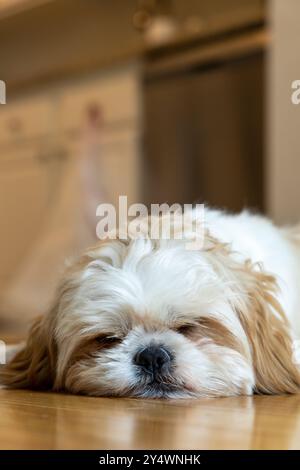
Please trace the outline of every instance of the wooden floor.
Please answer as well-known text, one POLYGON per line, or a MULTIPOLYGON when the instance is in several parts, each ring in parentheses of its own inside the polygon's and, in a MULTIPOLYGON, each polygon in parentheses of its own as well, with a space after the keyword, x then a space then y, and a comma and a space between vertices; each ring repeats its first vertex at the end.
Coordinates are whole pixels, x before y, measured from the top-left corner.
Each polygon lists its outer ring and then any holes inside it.
POLYGON ((272 397, 267 396, 214 399, 206 399, 191 401, 164 401, 128 399, 106 399, 53 394, 0 390, 0 448, 7 449, 178 449, 300 449, 300 396, 272 397))

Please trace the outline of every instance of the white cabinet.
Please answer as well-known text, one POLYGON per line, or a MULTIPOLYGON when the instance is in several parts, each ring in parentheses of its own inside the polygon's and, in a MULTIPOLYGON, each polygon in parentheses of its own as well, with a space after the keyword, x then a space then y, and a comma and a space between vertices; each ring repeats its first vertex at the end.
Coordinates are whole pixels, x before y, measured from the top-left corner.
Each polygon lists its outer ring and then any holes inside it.
POLYGON ((84 139, 89 140, 88 135, 84 136, 89 113, 96 112, 101 114, 99 133, 97 162, 99 171, 99 184, 104 184, 104 191, 108 198, 108 202, 118 203, 118 195, 127 195, 129 203, 139 201, 139 166, 141 109, 139 67, 134 64, 101 73, 75 83, 71 83, 64 87, 61 93, 61 104, 58 119, 60 132, 63 137, 63 147, 67 148, 68 155, 73 156, 82 151, 85 146, 84 139))
POLYGON ((67 85, 63 88, 61 97, 60 120, 61 129, 65 130, 78 129, 82 124, 85 114, 91 106, 98 106, 102 113, 104 124, 111 127, 118 125, 122 127, 134 124, 138 126, 138 121, 140 117, 140 91, 139 68, 135 64, 107 71, 67 85))
POLYGON ((24 253, 31 245, 38 236, 41 226, 44 222, 53 189, 50 184, 54 182, 53 167, 39 159, 39 148, 33 144, 8 150, 3 156, 0 146, 1 155, 0 162, 0 219, 1 223, 0 238, 0 255, 1 259, 0 268, 0 283, 12 275, 24 253))
MULTIPOLYGON (((87 115, 97 108, 101 114, 101 123, 95 161, 95 182, 100 185, 101 202, 111 202, 118 204, 118 195, 127 195, 130 203, 139 201, 140 129, 140 90, 139 69, 134 63, 109 70, 81 79, 64 82, 40 92, 20 98, 14 102, 9 102, 0 108, 0 218, 1 222, 0 239, 0 287, 13 274, 25 255, 29 253, 37 240, 47 218, 47 214, 55 209, 64 182, 66 163, 89 152, 89 139, 87 129, 87 115)), ((72 184, 72 191, 76 192, 76 184, 72 184)), ((95 215, 95 229, 97 220, 95 215)))
POLYGON ((0 145, 1 150, 0 159, 4 153, 3 144, 11 146, 39 137, 48 135, 51 132, 53 124, 55 123, 54 116, 55 109, 50 95, 45 97, 43 96, 27 96, 26 98, 17 100, 10 102, 8 98, 7 104, 0 107, 0 145))

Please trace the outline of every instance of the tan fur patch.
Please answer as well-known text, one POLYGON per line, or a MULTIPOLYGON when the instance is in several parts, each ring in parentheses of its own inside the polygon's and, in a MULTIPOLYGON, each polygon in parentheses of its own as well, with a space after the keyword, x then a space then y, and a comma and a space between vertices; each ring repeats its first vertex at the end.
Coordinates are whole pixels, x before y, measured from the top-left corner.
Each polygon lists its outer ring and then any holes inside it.
POLYGON ((237 337, 235 337, 229 329, 216 319, 211 317, 204 317, 192 325, 183 326, 183 328, 179 328, 179 332, 183 334, 193 342, 198 343, 205 339, 211 340, 215 344, 219 346, 230 348, 242 354, 245 352, 242 344, 237 337))

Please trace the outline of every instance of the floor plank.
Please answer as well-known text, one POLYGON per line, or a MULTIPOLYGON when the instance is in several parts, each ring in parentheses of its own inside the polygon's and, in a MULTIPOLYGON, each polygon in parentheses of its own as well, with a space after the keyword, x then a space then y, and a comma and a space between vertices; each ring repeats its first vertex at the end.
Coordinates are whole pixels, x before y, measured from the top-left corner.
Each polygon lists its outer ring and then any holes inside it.
POLYGON ((0 390, 0 448, 5 449, 174 449, 300 449, 300 396, 270 397, 266 396, 212 399, 169 401, 83 397, 59 394, 0 390))

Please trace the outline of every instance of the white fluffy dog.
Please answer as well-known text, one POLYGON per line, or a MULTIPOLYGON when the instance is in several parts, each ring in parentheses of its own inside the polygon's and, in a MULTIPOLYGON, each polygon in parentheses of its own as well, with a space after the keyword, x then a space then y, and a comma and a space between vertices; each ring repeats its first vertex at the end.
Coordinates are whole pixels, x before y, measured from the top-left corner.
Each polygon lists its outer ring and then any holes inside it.
POLYGON ((102 396, 164 397, 173 398, 199 396, 211 397, 258 393, 278 394, 299 392, 300 375, 293 346, 296 332, 300 324, 300 229, 277 229, 268 219, 245 212, 234 216, 221 211, 205 209, 205 235, 202 250, 187 250, 185 240, 153 240, 145 236, 132 240, 114 240, 103 242, 86 252, 66 273, 57 296, 56 303, 48 314, 37 321, 31 331, 26 345, 0 372, 0 382, 10 388, 44 388, 102 396))

